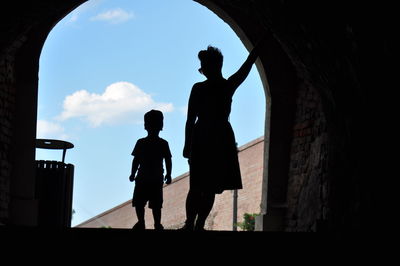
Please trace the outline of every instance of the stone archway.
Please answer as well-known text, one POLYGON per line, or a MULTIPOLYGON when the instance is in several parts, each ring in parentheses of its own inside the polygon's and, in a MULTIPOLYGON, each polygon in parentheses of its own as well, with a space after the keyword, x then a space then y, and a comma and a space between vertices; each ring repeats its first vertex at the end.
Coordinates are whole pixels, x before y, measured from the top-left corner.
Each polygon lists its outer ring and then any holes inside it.
MULTIPOLYGON (((38 73, 38 65, 41 49, 48 34, 55 25, 60 20, 85 1, 81 0, 70 3, 43 5, 43 9, 36 7, 36 12, 40 17, 31 17, 33 23, 30 26, 26 25, 26 32, 21 36, 22 40, 13 40, 22 46, 16 48, 15 63, 15 75, 19 77, 16 83, 16 93, 15 98, 19 99, 15 108, 16 118, 12 157, 12 164, 24 167, 15 167, 12 172, 11 181, 11 190, 16 192, 11 196, 10 209, 10 220, 17 224, 21 222, 32 225, 35 224, 35 208, 37 203, 34 198, 34 188, 35 184, 34 171, 34 146, 36 122, 37 103, 38 73), (30 112, 26 112, 28 107, 30 112), (24 154, 21 159, 20 154, 24 154)), ((251 30, 250 34, 246 34, 245 32, 233 18, 229 16, 227 12, 212 1, 197 1, 211 10, 231 26, 248 49, 252 48, 251 38, 255 40, 263 29, 263 25, 259 25, 258 29, 247 24, 251 30)), ((266 100, 267 106, 266 115, 266 143, 270 143, 268 137, 270 122, 269 116, 270 112, 270 94, 266 73, 265 75, 263 60, 257 61, 257 67, 261 75, 266 94, 266 100)), ((267 179, 269 171, 265 171, 264 193, 265 195, 262 207, 264 215, 267 211, 266 206, 267 179)), ((279 54, 275 52, 276 48, 280 49, 276 41, 269 49, 275 55, 279 54)), ((268 162, 269 154, 268 144, 266 145, 265 162, 268 162)), ((285 195, 279 195, 280 199, 284 204, 285 200, 285 195)), ((284 194, 285 188, 275 190, 284 194)), ((274 187, 274 182, 269 182, 269 188, 274 187)), ((269 193, 270 197, 274 195, 277 199, 276 193, 269 193)), ((279 185, 286 186, 286 181, 279 185)), ((272 170, 276 168, 274 163, 272 170)), ((281 50, 280 55, 284 55, 281 50)), ((270 57, 266 54, 266 58, 270 57)), ((272 36, 269 37, 273 40, 272 36)))
MULTIPOLYGON (((369 216, 381 207, 370 172, 377 169, 380 164, 371 160, 369 147, 372 139, 369 119, 376 116, 367 101, 384 79, 384 69, 371 68, 371 61, 378 66, 387 66, 390 40, 381 29, 386 29, 389 23, 385 20, 372 20, 364 14, 383 14, 392 7, 384 5, 371 7, 367 5, 361 14, 356 3, 341 4, 336 1, 309 4, 299 1, 197 0, 218 15, 232 27, 248 48, 265 32, 270 40, 264 48, 257 65, 269 97, 267 115, 269 135, 265 159, 267 163, 263 188, 264 192, 262 207, 264 215, 260 220, 262 229, 313 231, 323 228, 337 229, 356 228, 368 228, 379 220, 379 215, 369 216), (377 85, 373 90, 366 85, 371 84, 377 85)), ((37 212, 35 197, 34 160, 38 78, 38 67, 40 52, 47 35, 56 23, 85 0, 58 1, 44 0, 39 2, 3 1, 0 10, 1 39, 0 44, 0 137, 1 141, 0 212, 0 223, 13 225, 35 225, 37 212)))

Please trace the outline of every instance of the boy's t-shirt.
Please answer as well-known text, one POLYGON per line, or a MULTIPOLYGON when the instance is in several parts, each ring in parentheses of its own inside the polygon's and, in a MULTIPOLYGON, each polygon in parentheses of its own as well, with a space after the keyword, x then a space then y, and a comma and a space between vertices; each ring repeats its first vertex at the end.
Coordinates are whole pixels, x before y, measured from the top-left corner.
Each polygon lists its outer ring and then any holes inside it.
POLYGON ((131 154, 136 157, 139 161, 139 167, 136 181, 143 182, 163 182, 163 175, 164 171, 163 166, 163 159, 168 157, 172 157, 169 146, 167 141, 159 137, 146 137, 138 140, 131 154))

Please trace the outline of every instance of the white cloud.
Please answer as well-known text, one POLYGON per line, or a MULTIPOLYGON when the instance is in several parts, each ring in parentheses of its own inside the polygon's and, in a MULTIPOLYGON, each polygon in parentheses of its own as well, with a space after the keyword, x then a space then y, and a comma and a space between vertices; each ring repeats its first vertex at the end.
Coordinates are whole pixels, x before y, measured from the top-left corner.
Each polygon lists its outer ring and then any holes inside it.
POLYGON ((57 139, 61 139, 63 140, 68 139, 68 137, 65 133, 63 127, 57 123, 51 122, 44 120, 38 120, 37 123, 37 138, 57 139))
POLYGON ((97 15, 91 18, 92 21, 105 21, 114 24, 122 23, 127 21, 133 18, 134 16, 132 12, 128 12, 121 8, 114 8, 116 9, 111 9, 97 15))
POLYGON ((73 13, 75 14, 72 14, 69 20, 70 21, 66 21, 72 23, 77 21, 79 17, 79 14, 77 13, 73 13))
POLYGON ((63 111, 59 117, 60 120, 64 120, 77 117, 83 118, 89 122, 91 126, 96 127, 105 124, 115 124, 127 122, 142 122, 144 113, 152 109, 157 109, 165 112, 169 112, 173 110, 173 103, 158 103, 153 100, 151 96, 132 83, 126 82, 117 82, 108 86, 102 94, 91 93, 85 90, 80 90, 66 97, 63 104, 63 111))
POLYGON ((69 18, 66 22, 67 23, 75 23, 79 19, 82 14, 87 12, 89 10, 94 9, 100 4, 102 0, 91 0, 84 3, 78 7, 70 13, 69 18))
POLYGON ((183 106, 177 109, 185 116, 187 116, 188 109, 188 105, 184 105, 186 106, 183 106))

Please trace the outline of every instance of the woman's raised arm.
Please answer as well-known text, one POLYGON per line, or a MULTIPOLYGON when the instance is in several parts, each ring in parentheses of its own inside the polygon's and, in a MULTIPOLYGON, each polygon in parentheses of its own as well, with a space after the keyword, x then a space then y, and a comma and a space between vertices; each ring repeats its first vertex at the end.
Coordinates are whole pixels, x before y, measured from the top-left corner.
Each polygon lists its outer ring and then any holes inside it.
POLYGON ((247 58, 238 71, 228 78, 228 80, 233 86, 234 90, 236 90, 247 77, 252 67, 259 55, 259 51, 262 43, 263 43, 264 38, 258 42, 249 54, 247 58))

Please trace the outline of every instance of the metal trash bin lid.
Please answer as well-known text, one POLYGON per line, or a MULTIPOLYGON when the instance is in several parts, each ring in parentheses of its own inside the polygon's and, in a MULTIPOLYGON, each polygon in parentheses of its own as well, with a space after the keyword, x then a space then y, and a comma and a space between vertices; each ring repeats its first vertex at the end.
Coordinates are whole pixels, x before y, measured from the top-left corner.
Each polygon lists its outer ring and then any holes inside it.
POLYGON ((62 162, 64 163, 65 158, 66 150, 69 149, 73 148, 75 146, 71 143, 66 141, 51 139, 36 139, 36 148, 47 149, 58 149, 63 150, 62 162))

